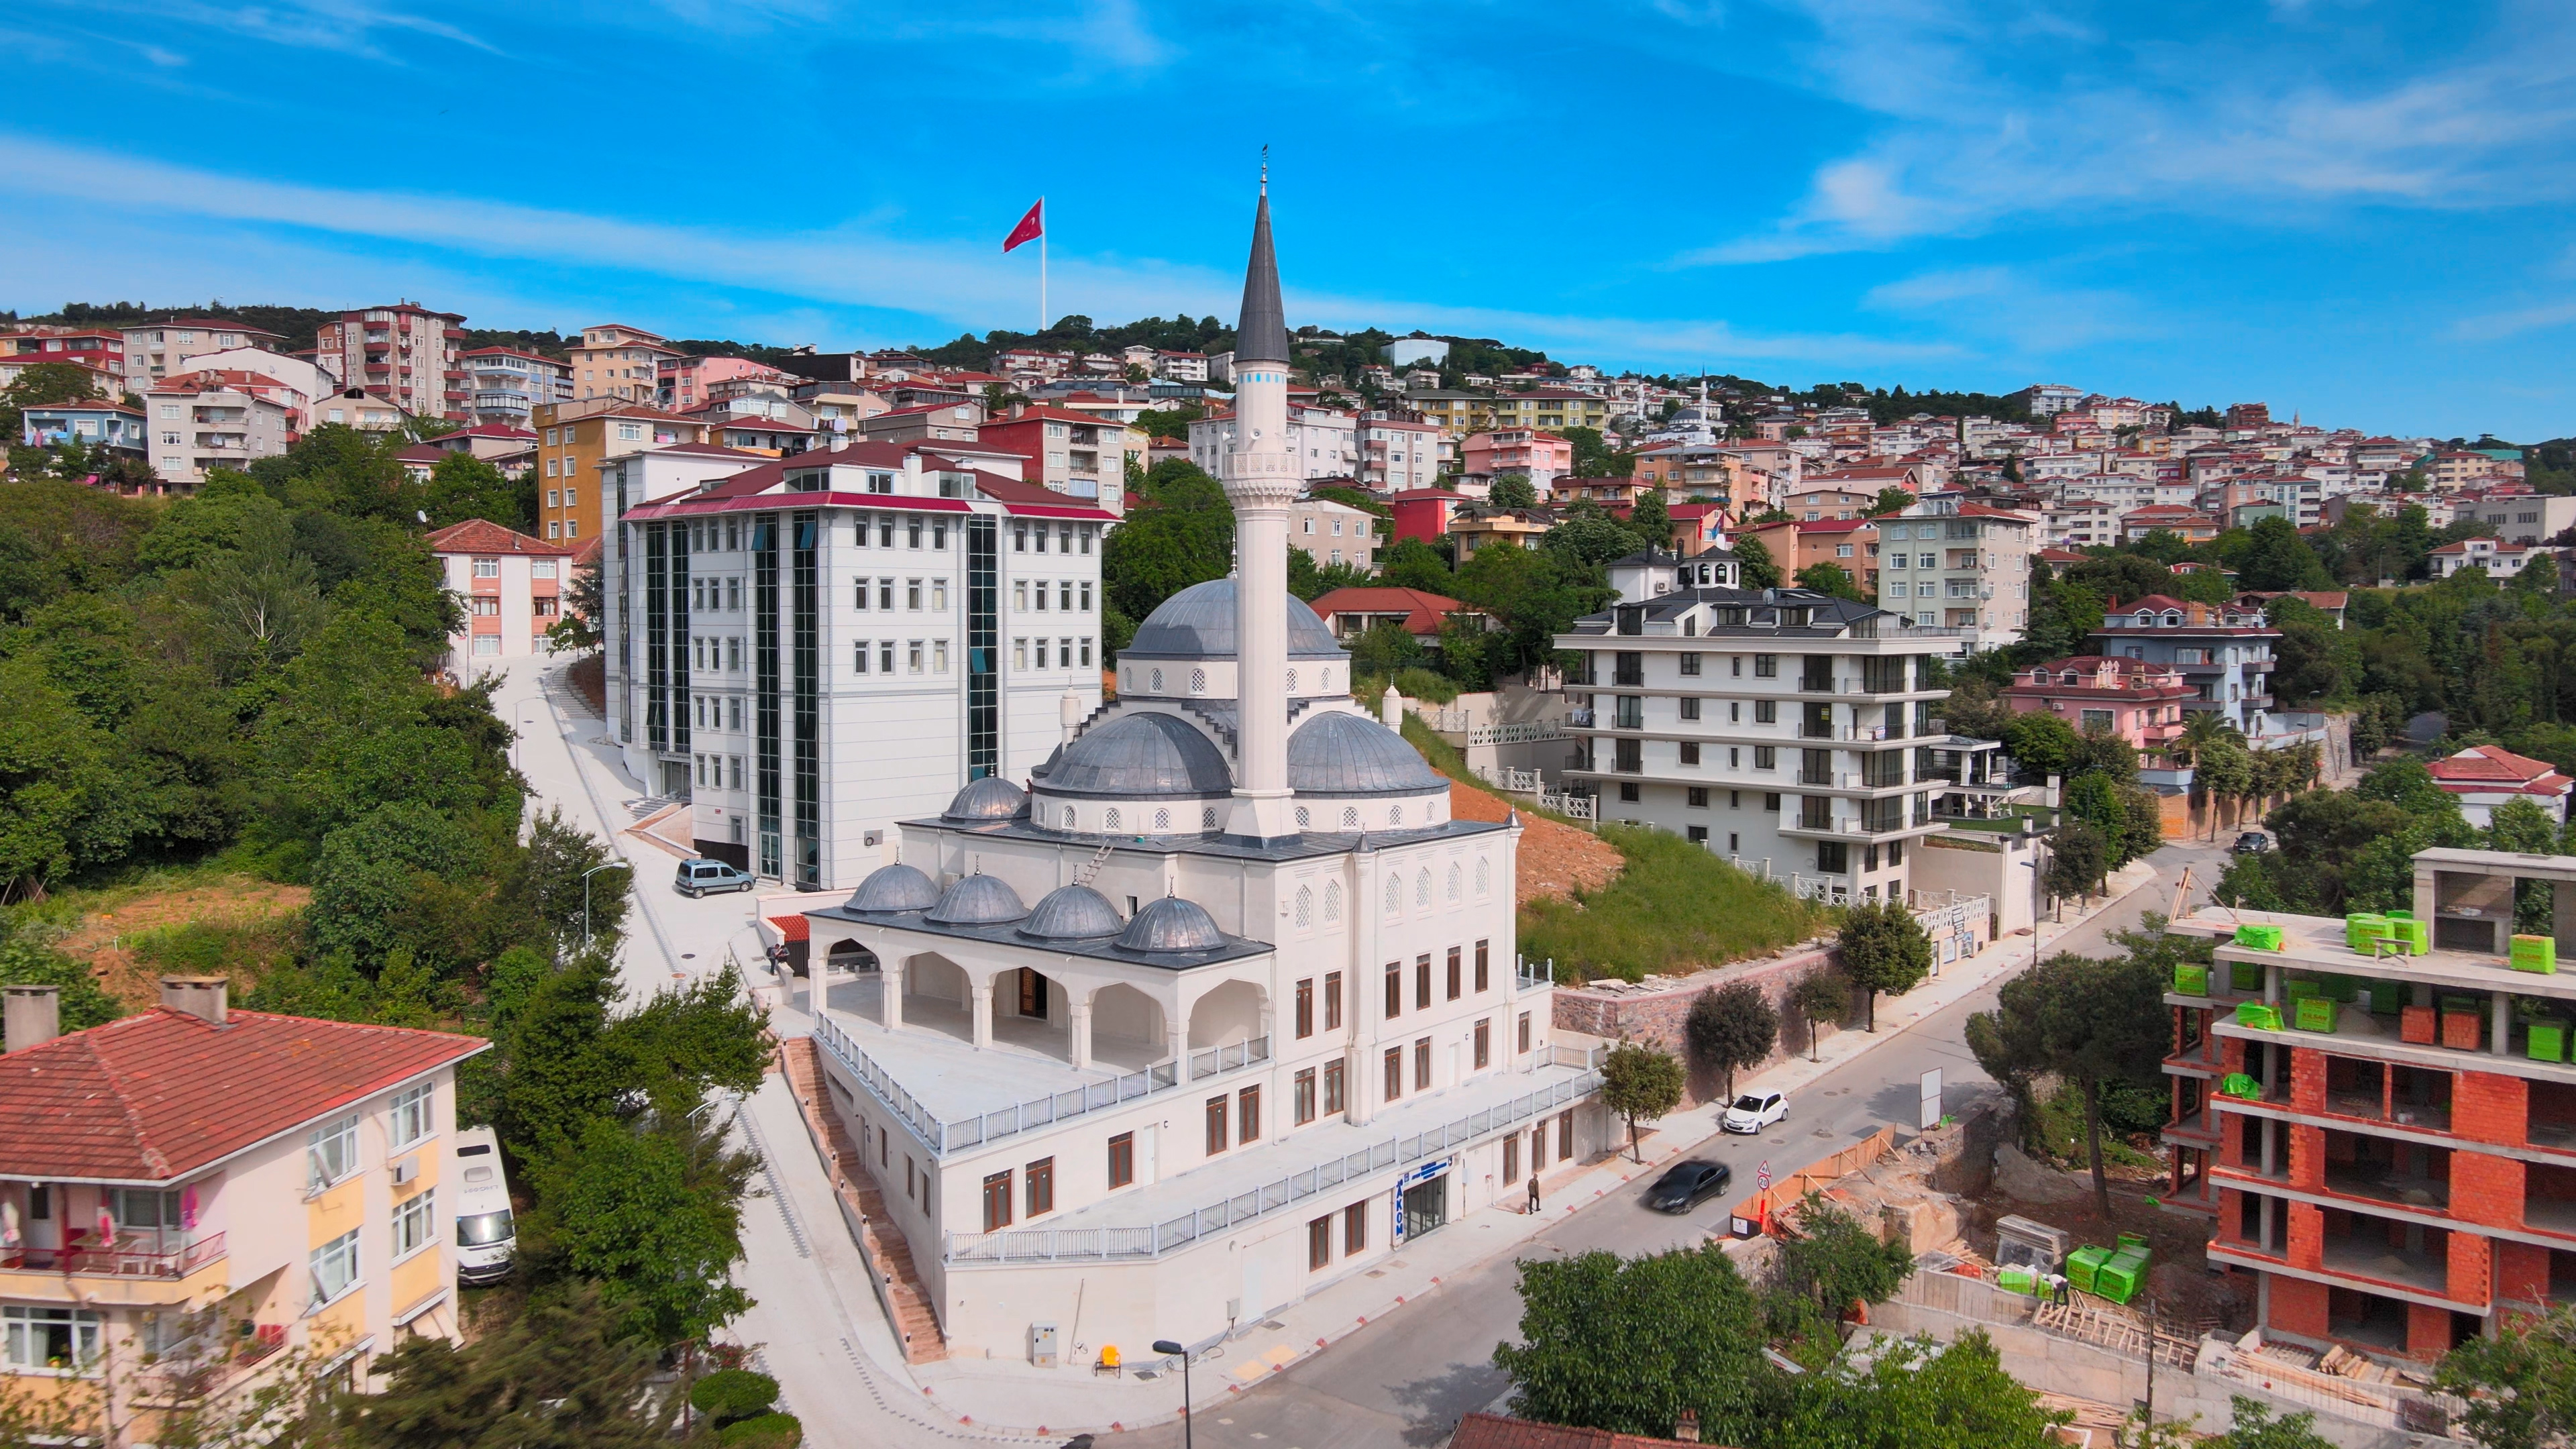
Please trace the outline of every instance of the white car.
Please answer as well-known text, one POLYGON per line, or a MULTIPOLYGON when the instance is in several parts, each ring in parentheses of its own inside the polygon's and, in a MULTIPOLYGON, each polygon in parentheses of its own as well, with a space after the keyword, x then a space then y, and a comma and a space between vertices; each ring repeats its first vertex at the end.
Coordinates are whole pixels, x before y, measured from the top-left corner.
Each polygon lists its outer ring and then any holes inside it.
POLYGON ((1728 1133, 1757 1134, 1767 1125, 1785 1122, 1787 1109, 1785 1096, 1777 1092, 1763 1094, 1747 1094, 1740 1096, 1728 1106, 1721 1119, 1721 1129, 1728 1133))

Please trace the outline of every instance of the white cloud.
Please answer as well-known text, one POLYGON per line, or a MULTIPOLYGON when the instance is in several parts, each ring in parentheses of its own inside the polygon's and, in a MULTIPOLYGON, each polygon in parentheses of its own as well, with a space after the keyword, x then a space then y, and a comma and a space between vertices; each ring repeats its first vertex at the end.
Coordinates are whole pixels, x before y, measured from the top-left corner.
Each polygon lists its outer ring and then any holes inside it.
POLYGON ((123 14, 163 25, 185 25, 211 29, 286 47, 341 52, 400 64, 405 57, 379 43, 389 33, 438 38, 497 55, 504 53, 489 41, 448 21, 355 0, 272 0, 259 4, 233 5, 216 0, 89 0, 76 8, 84 15, 123 14))

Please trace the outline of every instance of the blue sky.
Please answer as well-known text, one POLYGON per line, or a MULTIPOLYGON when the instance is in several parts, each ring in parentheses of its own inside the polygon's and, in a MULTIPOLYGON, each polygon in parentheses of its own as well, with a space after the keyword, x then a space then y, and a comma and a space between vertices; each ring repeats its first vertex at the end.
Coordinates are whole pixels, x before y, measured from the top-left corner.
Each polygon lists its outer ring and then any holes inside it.
POLYGON ((478 0, 23 0, 0 19, 17 101, 0 127, 0 305, 35 312, 74 299, 269 301, 340 308, 410 296, 497 327, 624 321, 669 333, 845 347, 931 341, 1035 320, 1034 248, 1003 257, 998 241, 1034 196, 1050 198, 1051 311, 1112 319, 1234 311, 1259 145, 1269 143, 1290 322, 1486 334, 1604 365, 2004 391, 2045 379, 2195 406, 2255 398, 2334 426, 2534 439, 2575 433, 2576 5, 2086 0, 1609 0, 1543 5, 1098 0, 868 8, 818 0, 642 0, 504 5, 478 0))

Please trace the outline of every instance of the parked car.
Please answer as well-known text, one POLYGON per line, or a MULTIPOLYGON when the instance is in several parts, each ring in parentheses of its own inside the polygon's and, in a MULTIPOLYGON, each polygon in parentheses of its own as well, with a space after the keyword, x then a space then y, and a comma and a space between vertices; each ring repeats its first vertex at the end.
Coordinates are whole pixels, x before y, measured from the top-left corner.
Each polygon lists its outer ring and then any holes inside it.
POLYGON ((2240 856, 2261 854, 2271 849, 2271 842, 2263 831, 2249 831, 2239 834, 2232 848, 2233 853, 2240 856))
POLYGON ((1765 1126, 1785 1121, 1787 1108, 1784 1094, 1774 1092, 1765 1094, 1746 1094, 1738 1097, 1725 1111, 1720 1124, 1723 1131, 1742 1134, 1758 1134, 1765 1126))
POLYGON ((454 1153, 460 1187, 455 1200, 458 1280, 468 1284, 488 1283, 507 1277, 512 1271, 515 1252, 515 1228, 507 1182, 493 1129, 489 1126, 464 1127, 456 1135, 454 1153))
POLYGON ((1646 1205, 1656 1211, 1677 1214, 1686 1213, 1709 1198, 1725 1191, 1731 1180, 1731 1169, 1726 1165, 1692 1158, 1676 1164, 1667 1170, 1648 1190, 1646 1205))
POLYGON ((726 862, 708 859, 690 859, 679 864, 674 887, 681 894, 694 898, 713 892, 746 891, 755 888, 756 880, 753 876, 726 862))

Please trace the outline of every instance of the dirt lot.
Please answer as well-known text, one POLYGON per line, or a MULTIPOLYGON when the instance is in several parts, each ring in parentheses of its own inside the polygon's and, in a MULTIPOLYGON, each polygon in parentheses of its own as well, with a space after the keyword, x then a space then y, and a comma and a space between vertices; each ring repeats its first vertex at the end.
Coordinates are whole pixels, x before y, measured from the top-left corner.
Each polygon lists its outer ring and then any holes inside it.
MULTIPOLYGON (((1571 899, 1576 890, 1592 890, 1618 876, 1623 865, 1615 848, 1585 830, 1525 812, 1521 817, 1524 829, 1519 848, 1518 905, 1540 898, 1571 899)), ((1453 782, 1451 789, 1451 814, 1457 819, 1501 822, 1511 806, 1500 797, 1453 782)))
POLYGON ((2253 1326, 2252 1275, 2209 1273, 2205 1253, 2211 1228, 2208 1219, 2151 1206, 2146 1199, 2162 1191, 2164 1179, 2141 1170, 2114 1168, 2108 1174, 2113 1217, 2107 1223, 2096 1211, 2088 1171, 2064 1174, 2065 1182, 2079 1190, 2037 1201, 2014 1195, 1999 1178, 1989 1190, 1968 1203, 1964 1235, 1972 1248, 1991 1259, 1996 1246, 1995 1221, 2010 1214, 2067 1230, 2076 1246, 2114 1243, 2122 1231, 2147 1236, 2153 1253, 2149 1284, 2159 1312, 2168 1323, 2189 1325, 2206 1319, 2221 1328, 2240 1331, 2253 1326))
POLYGON ((225 876, 177 888, 114 893, 84 917, 57 946, 68 954, 88 962, 108 993, 130 1007, 148 1006, 158 1000, 157 974, 172 967, 173 934, 192 926, 204 928, 189 955, 202 955, 225 964, 283 953, 293 929, 293 915, 310 900, 309 888, 225 876))

